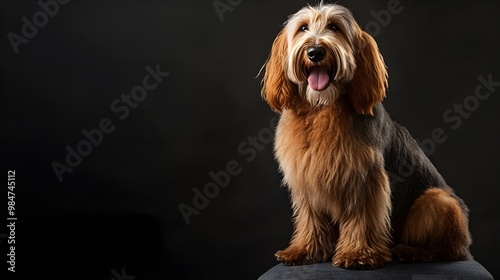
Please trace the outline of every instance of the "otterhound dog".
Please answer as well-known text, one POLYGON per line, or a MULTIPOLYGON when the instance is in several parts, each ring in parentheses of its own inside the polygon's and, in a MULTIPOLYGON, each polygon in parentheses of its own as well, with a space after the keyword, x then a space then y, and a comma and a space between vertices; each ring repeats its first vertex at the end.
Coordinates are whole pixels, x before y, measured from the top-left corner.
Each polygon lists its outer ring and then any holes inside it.
POLYGON ((275 253, 278 260, 290 266, 332 260, 334 265, 346 268, 376 268, 392 260, 393 255, 401 261, 420 262, 471 259, 469 248, 471 238, 468 228, 468 209, 462 200, 457 197, 405 128, 391 120, 381 103, 386 91, 388 78, 385 64, 374 39, 360 28, 349 10, 339 5, 322 3, 314 7, 308 6, 291 15, 273 43, 270 55, 263 68, 262 95, 271 108, 281 114, 275 138, 275 154, 283 175, 283 183, 289 188, 294 212, 294 233, 288 248, 275 253))

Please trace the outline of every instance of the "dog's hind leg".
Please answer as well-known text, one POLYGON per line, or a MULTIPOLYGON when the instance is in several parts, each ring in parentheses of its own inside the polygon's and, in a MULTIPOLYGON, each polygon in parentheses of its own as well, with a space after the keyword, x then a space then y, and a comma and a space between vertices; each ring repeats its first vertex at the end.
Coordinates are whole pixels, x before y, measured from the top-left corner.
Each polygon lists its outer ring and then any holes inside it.
POLYGON ((451 189, 431 188, 425 191, 420 197, 415 200, 407 216, 402 232, 400 243, 394 247, 394 253, 401 261, 408 262, 418 262, 441 261, 464 260, 472 258, 469 251, 469 246, 471 243, 471 237, 468 228, 468 211, 465 206, 453 193, 451 189))

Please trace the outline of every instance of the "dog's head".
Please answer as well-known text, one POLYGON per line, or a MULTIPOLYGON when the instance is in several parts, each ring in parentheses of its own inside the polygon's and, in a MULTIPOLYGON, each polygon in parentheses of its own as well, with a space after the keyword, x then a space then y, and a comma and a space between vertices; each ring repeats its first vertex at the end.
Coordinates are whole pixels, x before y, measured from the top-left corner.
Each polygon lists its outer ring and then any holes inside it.
POLYGON ((307 100, 311 105, 316 106, 331 104, 342 94, 346 94, 356 112, 360 114, 373 114, 373 106, 384 98, 387 85, 387 72, 383 59, 373 38, 359 27, 349 10, 342 6, 334 4, 320 4, 316 7, 308 6, 291 15, 274 41, 270 55, 264 66, 265 72, 263 80, 262 93, 264 98, 273 109, 279 112, 285 109, 294 107, 300 99, 307 100))

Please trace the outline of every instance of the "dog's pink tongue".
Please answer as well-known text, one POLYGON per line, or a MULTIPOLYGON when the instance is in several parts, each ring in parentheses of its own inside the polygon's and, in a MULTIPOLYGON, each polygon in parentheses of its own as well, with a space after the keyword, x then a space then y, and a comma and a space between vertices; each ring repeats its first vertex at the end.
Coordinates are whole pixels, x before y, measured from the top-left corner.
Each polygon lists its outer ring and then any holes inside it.
POLYGON ((310 71, 310 74, 308 78, 308 83, 310 87, 314 90, 319 91, 323 90, 327 85, 329 81, 329 77, 327 69, 317 66, 313 66, 310 71))

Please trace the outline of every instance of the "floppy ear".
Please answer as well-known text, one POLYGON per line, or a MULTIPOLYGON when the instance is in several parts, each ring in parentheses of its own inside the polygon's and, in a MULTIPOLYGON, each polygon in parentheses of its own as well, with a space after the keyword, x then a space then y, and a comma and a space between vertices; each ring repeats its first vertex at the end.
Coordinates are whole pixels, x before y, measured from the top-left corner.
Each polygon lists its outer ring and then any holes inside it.
POLYGON ((388 76, 385 64, 374 39, 369 34, 364 31, 360 30, 360 34, 358 38, 358 50, 356 56, 356 69, 352 81, 346 86, 347 93, 355 111, 359 114, 364 114, 373 115, 373 108, 375 104, 379 102, 384 98, 387 87, 387 82, 388 76))
POLYGON ((291 106, 294 98, 297 94, 297 86, 290 81, 287 76, 286 71, 287 41, 284 29, 280 31, 273 43, 269 57, 263 67, 265 67, 265 73, 262 82, 262 86, 261 95, 274 111, 281 112, 286 108, 291 106))

